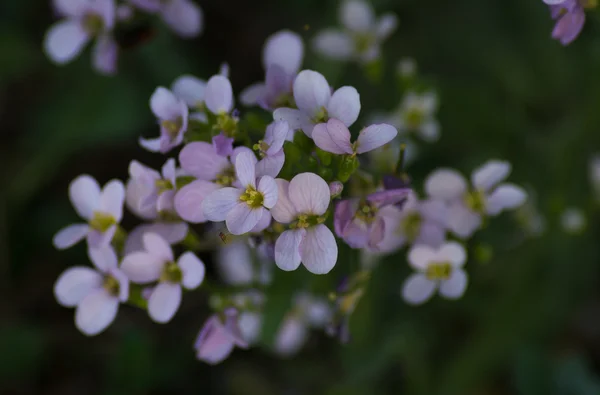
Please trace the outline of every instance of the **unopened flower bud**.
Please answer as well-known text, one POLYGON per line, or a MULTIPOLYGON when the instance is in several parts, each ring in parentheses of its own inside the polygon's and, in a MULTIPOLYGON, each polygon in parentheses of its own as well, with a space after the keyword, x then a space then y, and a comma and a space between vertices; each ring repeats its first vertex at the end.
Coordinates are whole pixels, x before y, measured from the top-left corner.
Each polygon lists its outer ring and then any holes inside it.
POLYGON ((329 186, 331 199, 334 199, 340 196, 343 190, 343 184, 339 181, 334 181, 329 184, 329 186))

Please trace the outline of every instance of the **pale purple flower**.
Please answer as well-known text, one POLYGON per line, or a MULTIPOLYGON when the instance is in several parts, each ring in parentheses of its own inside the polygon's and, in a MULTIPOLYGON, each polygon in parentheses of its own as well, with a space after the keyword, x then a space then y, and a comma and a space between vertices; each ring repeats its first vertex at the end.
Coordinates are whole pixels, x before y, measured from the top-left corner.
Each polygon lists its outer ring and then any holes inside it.
POLYGON ((565 0, 560 2, 549 0, 545 0, 545 3, 549 5, 552 18, 556 20, 555 26, 552 32, 552 38, 560 41, 562 45, 567 45, 576 39, 582 30, 586 19, 584 7, 584 0, 565 0))
POLYGON ((276 177, 283 167, 285 160, 285 155, 283 150, 283 146, 290 131, 289 124, 285 121, 275 121, 267 126, 264 139, 259 141, 254 148, 259 151, 260 160, 256 166, 257 176, 268 175, 272 177, 276 177))
POLYGON ((256 158, 252 152, 243 151, 235 157, 235 169, 238 181, 241 187, 226 187, 215 191, 205 197, 201 205, 205 219, 216 222, 225 221, 228 229, 232 234, 237 235, 249 232, 259 223, 265 221, 263 216, 271 217, 269 210, 276 204, 278 197, 277 183, 271 176, 262 176, 257 183, 256 174, 256 158))
MULTIPOLYGON (((189 118, 203 122, 206 122, 205 107, 205 98, 207 82, 204 80, 188 74, 184 74, 176 79, 171 86, 171 89, 175 96, 185 102, 191 112, 189 118)), ((229 66, 225 63, 221 65, 219 73, 223 77, 228 78, 229 70, 229 66)))
POLYGON ((220 315, 213 315, 206 321, 197 338, 194 345, 196 352, 196 357, 210 364, 218 364, 227 358, 233 350, 235 346, 242 348, 247 348, 248 346, 246 341, 242 336, 239 325, 239 312, 234 308, 228 308, 220 315))
POLYGON ((330 199, 329 185, 318 175, 311 173, 302 173, 297 175, 290 181, 280 179, 276 180, 279 191, 279 198, 271 213, 276 221, 283 224, 291 224, 291 228, 283 232, 278 238, 275 245, 275 262, 280 269, 287 271, 296 270, 302 262, 310 273, 319 274, 326 274, 336 265, 338 250, 335 238, 330 229, 323 223, 325 219, 324 215, 329 207, 330 199))
POLYGON ((153 233, 158 235, 170 244, 172 245, 183 241, 188 233, 189 227, 187 223, 182 221, 180 222, 161 222, 147 223, 136 226, 133 230, 129 232, 124 247, 123 254, 127 255, 134 252, 144 251, 143 235, 147 233, 153 233))
POLYGON ((80 331, 89 336, 98 334, 108 327, 114 320, 118 311, 119 304, 127 301, 129 294, 129 285, 127 277, 118 268, 118 258, 111 246, 94 249, 88 249, 88 254, 96 269, 80 266, 70 268, 61 274, 54 286, 54 293, 57 300, 61 305, 68 307, 76 307, 75 318, 75 324, 80 331))
POLYGON ((448 228, 458 236, 462 238, 467 238, 481 226, 483 215, 495 216, 504 210, 515 209, 525 202, 527 195, 524 189, 511 183, 503 183, 499 185, 509 174, 511 170, 511 163, 495 160, 491 160, 474 170, 471 176, 472 187, 469 187, 464 177, 456 171, 451 169, 439 169, 430 174, 425 181, 425 190, 430 197, 448 202, 449 208, 447 223, 448 228))
POLYGON ((138 206, 136 211, 143 212, 150 210, 149 207, 155 207, 158 212, 169 211, 173 211, 176 188, 176 171, 174 159, 169 159, 163 166, 160 173, 134 160, 130 163, 129 172, 132 182, 140 185, 138 190, 146 192, 139 199, 138 206))
POLYGON ((117 45, 111 34, 115 21, 115 5, 114 0, 55 0, 54 5, 59 14, 64 15, 65 19, 53 25, 48 31, 44 40, 44 47, 46 53, 52 61, 58 64, 65 64, 71 61, 81 53, 88 42, 94 38, 98 39, 93 51, 93 65, 96 70, 104 74, 112 74, 116 71, 117 45))
POLYGON ((292 86, 295 77, 301 67, 304 51, 304 47, 301 37, 297 34, 287 30, 283 30, 272 35, 268 38, 263 49, 263 65, 266 72, 265 82, 256 83, 243 90, 240 96, 240 100, 244 105, 249 106, 257 104, 267 110, 272 110, 279 107, 289 106, 293 103, 292 86))
POLYGON ((71 225, 61 230, 54 236, 53 243, 56 248, 61 249, 68 248, 87 237, 88 246, 94 248, 108 245, 111 241, 123 216, 123 206, 125 195, 124 187, 121 181, 113 180, 106 184, 102 190, 95 179, 88 175, 80 175, 69 185, 69 197, 75 209, 81 218, 87 221, 86 223, 71 225))
POLYGON ((351 141, 351 136, 350 132, 343 122, 336 119, 331 119, 326 123, 321 123, 315 126, 313 130, 312 137, 317 147, 325 151, 336 154, 356 155, 371 151, 384 145, 393 140, 397 136, 397 131, 393 126, 386 124, 375 124, 367 127, 361 130, 357 139, 353 144, 351 141))
POLYGON ((338 89, 332 94, 331 89, 324 76, 313 70, 302 70, 295 79, 293 86, 293 94, 297 109, 285 107, 276 109, 273 114, 274 120, 287 120, 292 130, 302 129, 307 136, 311 137, 315 125, 325 122, 332 118, 341 121, 345 126, 349 127, 357 120, 361 107, 359 94, 355 88, 350 86, 345 86, 338 89))
POLYGON ((397 127, 400 134, 406 135, 410 133, 414 134, 426 142, 434 142, 438 140, 440 136, 440 126, 435 116, 438 106, 438 99, 435 92, 415 93, 417 92, 408 92, 404 97, 399 107, 394 113, 389 116, 388 121, 392 124, 397 127))
POLYGON ((406 279, 402 288, 402 294, 405 301, 410 304, 415 305, 423 303, 432 297, 437 288, 440 295, 448 299, 458 299, 463 295, 466 289, 468 280, 466 272, 462 268, 466 261, 466 252, 463 246, 456 242, 448 242, 436 249, 429 246, 419 245, 413 246, 408 254, 408 261, 410 266, 417 271, 406 279))
POLYGON ((235 241, 226 244, 219 248, 216 253, 216 262, 219 273, 225 283, 232 285, 246 285, 259 283, 264 284, 268 284, 272 278, 271 274, 273 265, 272 262, 264 259, 253 262, 252 256, 252 252, 249 245, 243 241, 235 241))
POLYGON ((205 88, 204 96, 205 104, 208 110, 217 115, 222 114, 229 114, 232 110, 234 105, 233 96, 233 90, 230 82, 228 78, 222 75, 215 75, 209 79, 205 88))
POLYGON ((205 273, 204 263, 191 252, 183 253, 176 262, 170 244, 160 236, 153 233, 145 233, 143 237, 144 251, 137 251, 125 256, 121 265, 121 269, 132 282, 142 284, 150 283, 159 280, 148 301, 148 313, 154 322, 165 323, 170 321, 178 309, 181 302, 182 292, 182 287, 189 290, 197 288, 202 283, 205 273))
POLYGON ((342 30, 332 28, 326 29, 317 34, 313 41, 314 49, 323 56, 338 60, 356 60, 362 63, 374 61, 380 57, 382 42, 394 32, 397 26, 397 16, 391 13, 384 14, 381 18, 377 19, 371 6, 368 2, 361 0, 349 0, 341 3, 339 18, 343 26, 342 30))
POLYGON ((203 14, 201 9, 194 1, 188 0, 128 0, 133 4, 139 8, 148 12, 155 13, 159 13, 164 22, 177 34, 182 37, 187 38, 195 37, 201 33, 203 28, 203 14))
POLYGON ((149 139, 139 138, 140 145, 149 151, 165 153, 182 143, 184 134, 188 126, 188 109, 185 102, 177 97, 170 91, 163 87, 158 87, 150 98, 150 106, 154 115, 158 118, 160 125, 160 137, 153 139, 149 139))
POLYGON ((343 239, 350 247, 359 249, 368 247, 377 251, 379 243, 383 240, 385 233, 385 223, 381 209, 390 205, 394 205, 407 199, 410 189, 408 188, 403 188, 377 192, 369 195, 364 199, 353 198, 339 201, 336 205, 334 216, 334 228, 337 236, 343 239))

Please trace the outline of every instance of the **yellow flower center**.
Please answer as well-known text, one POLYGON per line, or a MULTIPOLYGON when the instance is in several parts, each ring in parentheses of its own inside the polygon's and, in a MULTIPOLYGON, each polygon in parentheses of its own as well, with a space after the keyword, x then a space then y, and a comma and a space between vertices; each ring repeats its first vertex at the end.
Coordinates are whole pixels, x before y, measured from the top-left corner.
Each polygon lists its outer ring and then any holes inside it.
POLYGON ((240 197, 240 201, 246 202, 246 203, 250 208, 254 209, 258 208, 262 206, 264 201, 264 195, 253 187, 252 186, 248 186, 245 191, 240 197))
POLYGON ((117 223, 116 219, 112 215, 102 212, 97 211, 93 213, 93 217, 89 222, 89 226, 93 229, 102 232, 106 232, 110 228, 117 223))
POLYGON ((453 268, 450 262, 431 262, 427 268, 425 274, 428 280, 446 280, 451 276, 453 268))
POLYGON ((399 230, 399 233, 403 234, 408 240, 412 242, 419 236, 421 229, 422 219, 421 215, 417 212, 411 212, 404 217, 401 222, 399 230))
POLYGON ((312 120, 315 123, 322 123, 327 122, 328 118, 328 113, 325 107, 321 107, 313 117, 312 120))
POLYGON ((369 33, 357 33, 353 35, 353 39, 354 45, 356 52, 361 54, 367 52, 373 45, 375 41, 375 36, 369 33))
POLYGON ((223 112, 217 114, 217 119, 215 125, 213 125, 213 129, 217 131, 222 131, 226 137, 233 137, 237 129, 238 120, 227 113, 223 112))
POLYGON ((474 191, 467 192, 464 197, 464 201, 466 206, 473 211, 479 213, 484 213, 485 209, 485 192, 478 190, 472 190, 474 191))
POLYGON ((236 176, 235 171, 233 167, 228 167, 221 173, 217 175, 215 182, 220 185, 223 186, 230 186, 235 180, 236 176))
POLYGON ((377 213, 378 209, 374 204, 363 199, 359 204, 359 206, 354 216, 359 219, 368 224, 371 224, 374 220, 377 213))
POLYGON ((107 274, 104 278, 103 283, 103 287, 110 295, 114 296, 118 296, 119 294, 120 289, 120 285, 117 279, 112 276, 108 275, 107 274))
POLYGON ((98 35, 103 31, 104 27, 104 22, 103 18, 99 15, 94 13, 88 13, 83 17, 82 24, 84 28, 89 34, 94 35, 98 35))
POLYGON ((167 131, 167 133, 171 139, 175 139, 178 135, 183 123, 181 117, 180 117, 173 121, 171 120, 165 120, 161 122, 162 127, 167 131))
POLYGON ((169 180, 159 179, 160 180, 156 180, 155 185, 159 192, 160 193, 165 192, 163 191, 169 190, 174 188, 173 184, 169 180))
POLYGON ((291 224, 290 227, 292 229, 300 229, 304 228, 304 229, 321 224, 325 222, 326 216, 320 216, 308 214, 302 214, 297 217, 296 221, 291 224))
POLYGON ((164 267, 160 277, 160 281, 175 283, 180 283, 182 280, 182 275, 183 275, 181 270, 175 262, 167 262, 164 267))
POLYGON ((260 157, 262 158, 266 156, 266 152, 270 147, 270 145, 262 140, 259 140, 259 142, 253 146, 253 149, 259 152, 260 157))
POLYGON ((409 129, 414 129, 419 128, 423 124, 425 116, 423 110, 417 107, 412 107, 414 108, 410 108, 403 114, 404 120, 409 129))

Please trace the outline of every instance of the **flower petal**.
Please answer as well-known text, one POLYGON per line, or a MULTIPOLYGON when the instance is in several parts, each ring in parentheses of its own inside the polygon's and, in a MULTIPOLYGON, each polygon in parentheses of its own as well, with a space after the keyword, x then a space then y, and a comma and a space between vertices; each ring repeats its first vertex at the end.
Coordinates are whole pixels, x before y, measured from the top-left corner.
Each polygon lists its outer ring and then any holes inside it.
POLYGON ((248 151, 242 151, 236 155, 235 160, 235 167, 237 178, 240 183, 244 188, 251 187, 256 187, 256 174, 255 167, 257 162, 256 157, 252 152, 248 151))
POLYGON ((216 255, 217 268, 220 275, 227 284, 236 285, 251 284, 254 278, 254 271, 249 246, 244 242, 236 241, 225 245, 217 250, 216 255))
POLYGON ((283 120, 278 120, 280 121, 275 121, 268 126, 266 131, 264 140, 270 145, 267 151, 267 155, 272 155, 279 152, 283 147, 285 141, 290 129, 289 124, 283 120))
POLYGON ((180 116, 181 110, 177 97, 169 90, 163 87, 158 87, 151 96, 150 101, 150 106, 153 113, 156 117, 162 120, 174 120, 180 116))
POLYGON ((304 48, 302 39, 299 35, 288 30, 282 30, 272 35, 266 40, 263 51, 263 66, 266 71, 270 65, 275 64, 283 68, 287 74, 295 74, 300 69, 304 53, 304 48))
POLYGON ((186 0, 173 0, 165 2, 161 13, 164 20, 170 27, 172 30, 180 36, 186 38, 195 37, 201 33, 203 25, 203 13, 199 6, 192 1, 186 0))
POLYGON ((430 299, 434 292, 436 287, 436 283, 426 278, 424 274, 416 273, 408 277, 404 283, 402 289, 402 294, 403 298, 408 304, 415 305, 421 304, 430 299))
POLYGON ((560 40, 562 45, 567 45, 573 41, 580 33, 584 26, 586 17, 584 9, 578 6, 572 10, 563 15, 557 22, 552 32, 552 38, 560 40))
POLYGON ((358 32, 368 32, 375 26, 375 19, 374 12, 370 4, 362 0, 350 0, 343 3, 340 9, 340 19, 345 28, 351 31, 358 32))
POLYGON ((262 177, 259 182, 258 191, 262 193, 264 198, 263 206, 269 209, 273 208, 277 202, 278 196, 278 187, 275 181, 272 177, 267 175, 262 177))
POLYGON ((146 139, 140 137, 139 140, 139 144, 145 149, 151 152, 158 152, 161 150, 162 138, 146 139))
POLYGON ((104 186, 101 193, 100 200, 99 211, 112 215, 117 222, 121 221, 123 214, 123 206, 125 198, 125 189, 123 183, 119 180, 112 180, 104 186))
POLYGON ((239 99, 242 104, 246 106, 252 106, 258 104, 265 94, 266 90, 266 85, 263 83, 256 83, 249 86, 242 90, 240 94, 239 99))
POLYGON ((375 222, 372 226, 369 236, 368 241, 369 248, 374 249, 372 250, 377 250, 380 243, 384 240, 385 234, 385 222, 382 217, 378 217, 375 222))
POLYGON ((180 189, 176 194, 174 203, 177 214, 184 220, 193 223, 199 223, 206 222, 202 207, 203 200, 212 192, 221 189, 219 185, 214 183, 202 180, 196 180, 180 189))
POLYGON ((263 206, 255 209, 250 208, 247 203, 241 202, 232 208, 230 212, 227 214, 226 221, 226 226, 231 233, 235 235, 240 235, 249 232, 259 221, 262 217, 266 209, 263 206))
POLYGON ((93 216, 93 212, 98 209, 100 202, 100 196, 101 192, 98 184, 95 179, 88 175, 81 175, 71 182, 69 186, 69 197, 75 209, 80 216, 85 219, 91 219, 93 216))
POLYGON ((117 229, 117 225, 112 225, 107 231, 103 232, 98 231, 90 228, 88 232, 86 237, 89 248, 97 248, 107 246, 110 244, 115 234, 117 229))
POLYGON ((227 215, 239 202, 239 198, 242 193, 243 192, 236 188, 226 187, 217 190, 211 193, 202 201, 201 205, 204 216, 207 220, 217 222, 223 221, 226 219, 227 215))
POLYGON ((461 204, 459 203, 449 207, 447 222, 448 228, 459 237, 464 239, 470 237, 482 224, 481 216, 471 211, 461 204))
POLYGON ((212 144, 205 142, 192 142, 184 146, 179 155, 179 160, 182 168, 191 175, 203 180, 211 181, 216 179, 217 175, 221 173, 231 165, 226 157, 217 154, 212 144))
POLYGON ((323 215, 329 206, 330 198, 329 188, 326 182, 319 176, 313 173, 300 173, 291 180, 288 189, 289 197, 295 208, 298 213, 317 215, 323 215))
POLYGON ((182 281, 182 285, 187 289, 195 289, 202 283, 205 275, 205 264, 193 253, 188 251, 181 255, 178 260, 177 263, 183 274, 182 281))
POLYGON ((148 312, 151 319, 156 322, 161 323, 165 323, 171 320, 177 311, 180 305, 182 296, 182 290, 181 285, 168 282, 160 282, 154 289, 148 301, 148 312))
POLYGON ((147 252, 138 251, 128 254, 124 258, 120 268, 130 280, 135 283, 142 284, 153 282, 159 279, 162 273, 164 267, 165 261, 160 257, 147 252))
POLYGON ((397 131, 395 127, 387 124, 375 124, 361 130, 358 137, 356 152, 360 154, 366 152, 373 150, 382 146, 393 140, 397 135, 397 131))
POLYGON ((81 15, 86 9, 87 4, 87 0, 53 0, 53 5, 58 14, 65 16, 76 17, 81 15))
POLYGON ((466 252, 464 248, 460 243, 452 241, 446 243, 439 248, 437 252, 437 261, 445 262, 449 262, 456 267, 460 267, 464 265, 466 261, 466 252))
POLYGON ((306 116, 300 111, 296 109, 286 108, 277 108, 273 113, 273 119, 276 121, 284 121, 288 122, 289 128, 293 130, 301 129, 303 124, 303 120, 306 116))
POLYGON ((75 314, 75 323, 77 328, 83 333, 89 336, 98 334, 107 328, 114 320, 118 312, 119 302, 118 298, 110 295, 102 287, 86 296, 77 307, 75 314))
POLYGON ((384 39, 388 37, 396 30, 398 23, 398 19, 396 15, 391 13, 389 13, 381 16, 377 24, 376 31, 376 36, 380 39, 384 39))
POLYGON ((194 347, 196 350, 196 357, 201 360, 213 365, 222 362, 232 351, 234 347, 234 341, 222 324, 218 316, 214 315, 206 321, 195 342, 194 347))
POLYGON ((423 244, 428 245, 433 247, 437 247, 441 245, 446 239, 446 232, 445 228, 438 223, 430 221, 424 221, 421 225, 419 233, 417 237, 413 240, 413 244, 423 244))
POLYGON ((351 58, 354 52, 354 44, 351 37, 347 34, 341 31, 334 29, 325 29, 317 34, 313 39, 312 44, 315 51, 327 57, 338 60, 347 60, 351 58))
POLYGON ((278 222, 286 224, 292 222, 298 214, 298 213, 292 202, 289 197, 289 183, 287 180, 279 179, 279 178, 275 180, 277 184, 278 188, 278 198, 277 202, 273 208, 271 208, 271 213, 274 219, 278 222))
POLYGON ((117 72, 118 49, 118 44, 110 35, 106 34, 99 37, 97 40, 93 50, 92 61, 94 69, 98 71, 99 73, 107 75, 113 75, 117 72))
POLYGON ((359 94, 355 88, 350 86, 343 86, 334 92, 327 106, 328 114, 330 118, 334 118, 341 121, 344 125, 349 126, 353 124, 357 119, 359 115, 361 107, 360 98, 359 94))
POLYGON ((266 156, 262 159, 256 164, 256 176, 259 177, 265 176, 276 177, 279 173, 283 167, 285 162, 285 155, 283 150, 280 150, 278 153, 271 155, 266 156))
POLYGON ((499 186, 487 197, 485 204, 487 214, 492 215, 497 215, 503 210, 516 208, 522 205, 527 199, 527 194, 523 188, 513 184, 507 183, 499 186))
POLYGON ((230 80, 221 75, 215 75, 209 79, 206 87, 205 98, 206 107, 214 114, 227 113, 231 112, 233 105, 233 92, 230 80))
POLYGON ((367 200, 378 205, 379 207, 398 204, 407 200, 409 195, 413 190, 409 188, 398 188, 396 189, 392 189, 376 192, 368 195, 367 200))
POLYGON ((431 173, 425 180, 425 192, 431 197, 444 200, 449 200, 457 198, 466 192, 467 186, 466 180, 461 174, 454 170, 450 169, 438 169, 431 173))
POLYGON ((275 263, 281 270, 288 271, 296 270, 299 266, 302 260, 300 252, 301 244, 306 234, 306 229, 296 229, 294 230, 286 230, 278 237, 275 243, 275 263))
POLYGON ((300 254, 302 258, 302 262, 309 272, 316 274, 325 274, 331 271, 337 262, 338 250, 335 238, 332 232, 324 224, 320 224, 307 229, 306 234, 301 244, 300 254))
POLYGON ((449 299, 457 299, 461 297, 464 293, 467 287, 468 279, 466 272, 461 269, 457 269, 459 270, 454 270, 450 278, 441 282, 439 291, 442 296, 449 299))
POLYGON ((317 124, 312 131, 312 137, 317 147, 325 151, 336 154, 352 154, 353 150, 350 140, 350 133, 347 127, 340 121, 336 119, 330 119, 327 124, 323 123, 317 124))
POLYGON ((130 232, 126 241, 123 254, 127 255, 134 252, 144 252, 145 250, 143 244, 143 235, 146 233, 154 233, 159 235, 171 244, 178 243, 184 239, 188 232, 188 225, 184 222, 156 222, 139 225, 130 232))
POLYGON ((275 340, 275 351, 282 356, 290 356, 296 354, 302 347, 305 343, 308 337, 308 330, 305 323, 298 318, 292 316, 284 320, 278 330, 275 340))
POLYGON ((432 248, 428 246, 424 245, 415 245, 409 250, 407 259, 410 266, 419 271, 424 271, 428 266, 431 262, 435 261, 437 255, 436 251, 432 248))
POLYGON ((260 233, 263 231, 267 228, 268 228, 271 223, 272 216, 269 210, 264 210, 262 215, 258 222, 250 231, 250 233, 260 233))
POLYGON ((322 108, 326 108, 331 96, 331 91, 328 83, 324 76, 317 72, 310 70, 302 70, 297 76, 294 82, 293 88, 294 98, 298 109, 310 116, 314 115, 322 108))
POLYGON ((188 107, 196 107, 204 101, 206 85, 206 81, 202 80, 191 75, 182 75, 174 81, 171 87, 172 91, 175 95, 177 97, 186 103, 188 107))
POLYGON ((44 41, 44 48, 46 53, 51 60, 58 64, 66 64, 72 60, 80 54, 90 38, 89 34, 85 31, 81 24, 78 20, 65 20, 55 24, 47 31, 44 41))
POLYGON ((54 286, 54 293, 58 303, 66 307, 73 307, 80 303, 88 294, 102 286, 103 276, 96 271, 87 267, 73 267, 64 271, 57 280, 54 286))
POLYGON ((56 248, 60 250, 68 248, 74 245, 86 237, 90 229, 87 224, 74 224, 62 229, 54 236, 53 240, 53 244, 56 248))
POLYGON ((118 265, 118 258, 116 253, 114 249, 110 246, 105 246, 97 248, 88 248, 88 255, 91 261, 98 270, 102 272, 106 273, 113 269, 116 269, 118 265))
POLYGON ((478 168, 472 173, 471 180, 472 184, 479 190, 484 191, 488 191, 508 176, 511 170, 510 162, 494 160, 490 160, 482 166, 478 168))
POLYGON ((345 228, 352 220, 356 212, 357 207, 358 203, 357 199, 343 199, 336 203, 334 213, 334 228, 335 232, 338 237, 343 237, 345 228))
POLYGON ((164 262, 169 262, 174 260, 173 253, 169 243, 165 240, 159 235, 154 233, 147 233, 143 235, 143 241, 145 249, 147 252, 159 258, 164 262))

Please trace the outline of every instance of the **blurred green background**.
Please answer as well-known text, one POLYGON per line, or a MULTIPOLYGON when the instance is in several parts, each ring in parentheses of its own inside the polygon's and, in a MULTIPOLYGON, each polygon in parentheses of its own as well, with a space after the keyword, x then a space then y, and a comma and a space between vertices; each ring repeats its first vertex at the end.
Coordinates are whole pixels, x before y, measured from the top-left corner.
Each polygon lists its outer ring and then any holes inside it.
MULTIPOLYGON (((494 249, 492 258, 483 263, 472 257, 468 264, 471 280, 465 297, 456 303, 437 298, 417 309, 403 303, 398 292, 408 272, 403 253, 386 259, 374 272, 371 285, 352 319, 353 342, 344 346, 316 331, 300 355, 283 361, 263 347, 245 351, 236 350, 229 360, 213 368, 195 360, 192 343, 208 312, 202 291, 191 293, 171 324, 152 324, 144 312, 124 305, 115 323, 103 334, 89 339, 73 326, 73 310, 58 306, 51 291, 56 278, 68 266, 87 263, 84 245, 59 253, 50 245, 54 232, 77 219, 66 196, 69 182, 81 173, 89 173, 103 183, 114 177, 125 179, 131 158, 158 167, 164 158, 143 151, 137 144, 138 136, 152 137, 158 132, 147 102, 156 85, 169 86, 176 77, 187 72, 205 79, 217 72, 220 62, 228 62, 235 91, 263 78, 260 55, 266 36, 285 27, 308 39, 325 26, 336 24, 337 2, 318 0, 202 0, 206 30, 199 39, 184 41, 174 36, 157 21, 158 33, 149 43, 122 52, 119 75, 110 79, 93 73, 88 52, 66 67, 53 66, 44 56, 41 45, 44 33, 54 20, 49 1, 7 0, 0 2, 0 115, 3 140, 0 149, 2 168, 0 230, 0 394, 265 394, 371 395, 388 394, 427 395, 600 395, 600 251, 597 204, 593 203, 587 169, 588 158, 600 148, 600 30, 592 13, 581 37, 566 49, 550 39, 552 21, 542 0, 372 1, 378 12, 393 11, 400 17, 399 29, 384 46, 385 68, 381 83, 371 83, 359 67, 317 59, 309 49, 303 65, 323 72, 333 86, 354 85, 359 89, 364 109, 359 124, 373 111, 394 109, 402 97, 394 82, 395 62, 403 56, 414 56, 422 73, 439 89, 442 138, 438 143, 422 147, 420 158, 408 169, 417 187, 436 166, 453 166, 467 173, 490 158, 506 159, 513 164, 512 180, 535 190, 537 203, 547 222, 547 230, 541 237, 527 238, 514 219, 505 214, 479 233, 468 246, 486 245, 494 249), (558 224, 559 213, 567 206, 582 207, 588 216, 588 230, 579 236, 567 235, 558 224)), ((332 285, 351 267, 343 257, 327 281, 332 285)), ((296 281, 288 274, 275 277, 291 287, 296 281)), ((136 223, 128 216, 125 226, 136 223)))

